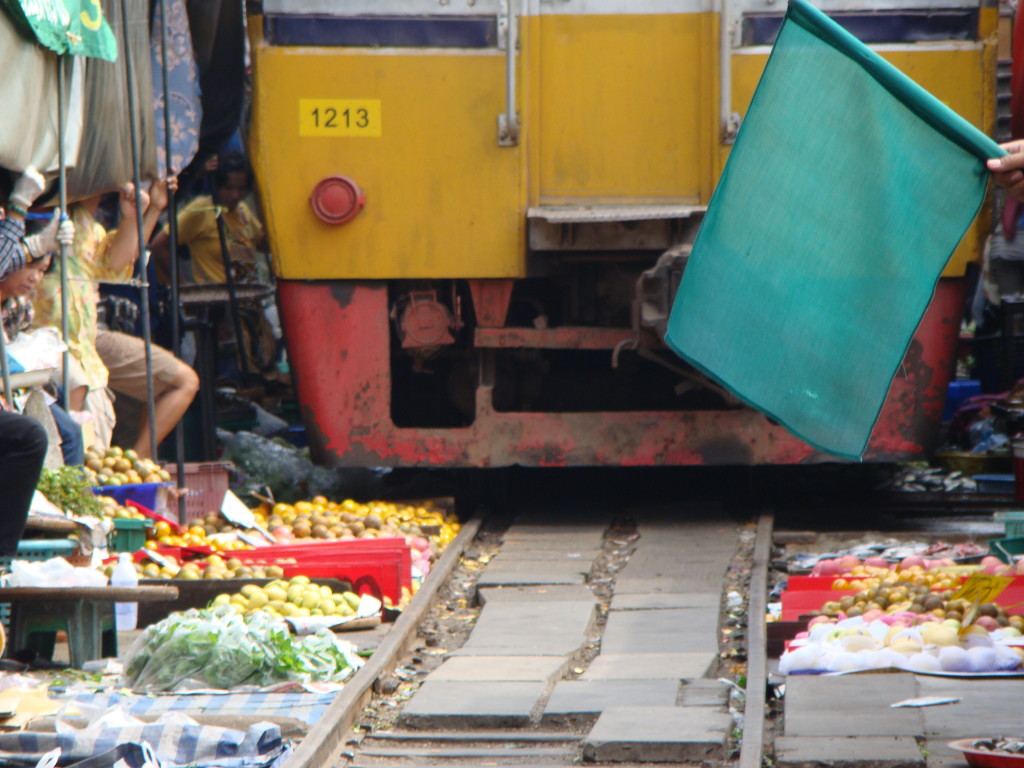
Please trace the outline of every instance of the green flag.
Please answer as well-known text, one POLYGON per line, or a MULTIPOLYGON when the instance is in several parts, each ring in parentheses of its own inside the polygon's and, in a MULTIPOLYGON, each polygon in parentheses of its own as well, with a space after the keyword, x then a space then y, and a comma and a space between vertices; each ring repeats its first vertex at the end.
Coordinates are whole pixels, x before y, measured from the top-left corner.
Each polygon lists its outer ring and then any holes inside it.
POLYGON ((44 47, 58 54, 71 54, 116 61, 118 49, 116 39, 105 17, 100 0, 0 0, 3 6, 21 29, 27 31, 44 47))
POLYGON ((887 393, 943 269, 983 203, 989 177, 983 159, 1005 154, 996 144, 804 0, 791 0, 783 23, 695 242, 670 315, 666 341, 680 356, 807 442, 838 457, 859 458, 863 453, 887 393))

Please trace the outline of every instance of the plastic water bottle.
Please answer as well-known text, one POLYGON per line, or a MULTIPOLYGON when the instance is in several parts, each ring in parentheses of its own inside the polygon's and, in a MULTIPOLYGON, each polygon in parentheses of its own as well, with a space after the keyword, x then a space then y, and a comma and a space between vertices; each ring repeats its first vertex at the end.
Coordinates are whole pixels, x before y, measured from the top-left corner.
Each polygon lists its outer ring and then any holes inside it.
MULTIPOLYGON (((119 554, 118 562, 110 578, 110 585, 116 587, 138 587, 138 575, 131 554, 126 551, 119 554)), ((135 630, 137 625, 137 611, 138 605, 135 601, 130 603, 115 603, 115 625, 118 632, 135 630)))

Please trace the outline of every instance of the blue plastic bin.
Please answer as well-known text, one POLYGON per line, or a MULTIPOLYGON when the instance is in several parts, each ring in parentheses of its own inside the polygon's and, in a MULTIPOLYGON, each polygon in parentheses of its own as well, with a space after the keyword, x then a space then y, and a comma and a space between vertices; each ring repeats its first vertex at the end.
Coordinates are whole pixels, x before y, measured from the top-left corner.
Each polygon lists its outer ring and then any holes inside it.
POLYGON ((960 406, 970 398, 981 394, 981 382, 976 380, 951 381, 948 386, 947 393, 942 420, 946 422, 950 421, 960 406))
POLYGON ((167 483, 144 483, 142 484, 129 484, 117 486, 109 486, 95 487, 93 490, 95 494, 111 497, 119 505, 124 506, 129 499, 153 511, 162 513, 161 508, 166 511, 166 495, 167 483))

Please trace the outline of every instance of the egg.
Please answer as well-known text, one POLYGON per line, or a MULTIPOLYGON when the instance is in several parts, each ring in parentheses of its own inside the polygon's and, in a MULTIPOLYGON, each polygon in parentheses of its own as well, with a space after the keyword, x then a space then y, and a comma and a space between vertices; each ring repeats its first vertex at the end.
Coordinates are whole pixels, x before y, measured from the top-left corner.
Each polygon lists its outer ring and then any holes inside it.
POLYGON ((809 629, 808 638, 811 642, 818 643, 823 641, 834 629, 834 624, 818 624, 809 629))
POLYGON ((840 651, 831 655, 828 659, 823 662, 828 672, 836 672, 859 671, 867 668, 867 654, 852 653, 840 651))
POLYGON ((994 648, 990 647, 977 646, 967 649, 967 655, 972 671, 977 672, 991 672, 996 670, 996 654, 994 648))
POLYGON ((937 672, 942 670, 938 657, 925 652, 912 654, 907 661, 906 667, 909 671, 918 672, 937 672))
POLYGON ((941 669, 948 672, 967 672, 971 671, 971 663, 966 650, 958 646, 948 646, 940 648, 938 658, 941 669))
POLYGON ((947 646, 959 644, 959 637, 957 631, 953 627, 939 623, 932 622, 921 626, 921 636, 924 644, 928 645, 947 646))
POLYGON ((960 636, 962 641, 967 647, 984 646, 989 647, 993 645, 993 642, 989 632, 982 627, 972 623, 960 636))
POLYGON ((779 672, 783 675, 804 672, 816 672, 821 670, 820 663, 821 648, 816 644, 809 644, 783 654, 779 661, 779 672))
POLYGON ((856 653, 864 651, 875 650, 879 647, 874 638, 867 634, 849 633, 838 641, 840 648, 844 651, 852 653, 856 653))
POLYGON ((1017 669, 1020 665, 1021 659, 1015 649, 1000 645, 996 645, 993 649, 995 657, 994 665, 997 670, 1003 671, 1017 669))
POLYGON ((907 668, 908 662, 908 657, 889 648, 883 648, 876 652, 872 668, 881 669, 903 669, 907 668))

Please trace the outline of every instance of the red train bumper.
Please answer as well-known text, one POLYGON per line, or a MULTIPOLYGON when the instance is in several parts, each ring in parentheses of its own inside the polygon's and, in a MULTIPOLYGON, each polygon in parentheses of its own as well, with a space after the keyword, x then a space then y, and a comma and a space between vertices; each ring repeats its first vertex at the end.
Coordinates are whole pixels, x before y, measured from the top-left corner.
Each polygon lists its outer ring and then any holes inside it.
MULTIPOLYGON (((327 465, 472 467, 525 466, 622 466, 787 464, 834 461, 752 410, 567 413, 506 413, 493 410, 490 386, 480 386, 476 392, 476 414, 471 426, 459 428, 397 428, 391 418, 390 332, 387 284, 383 282, 303 282, 279 280, 280 309, 307 435, 316 460, 327 465)), ((962 279, 942 280, 893 383, 865 455, 865 461, 890 461, 920 458, 932 450, 938 438, 947 384, 953 371, 965 290, 962 279)), ((849 371, 851 386, 856 386, 857 371, 849 371)))

